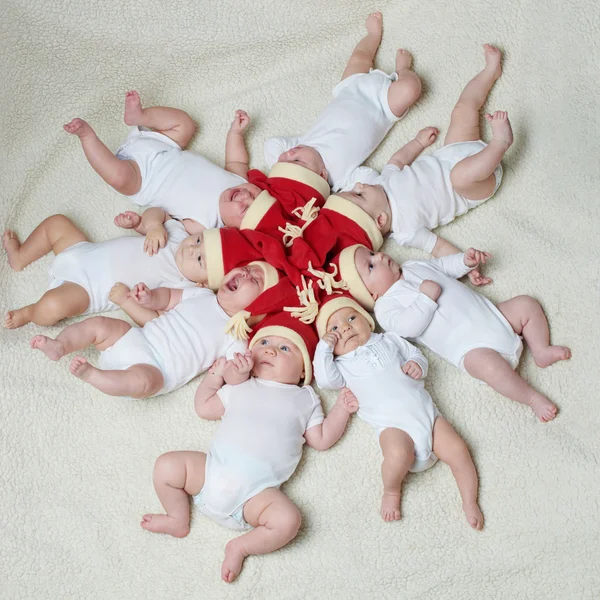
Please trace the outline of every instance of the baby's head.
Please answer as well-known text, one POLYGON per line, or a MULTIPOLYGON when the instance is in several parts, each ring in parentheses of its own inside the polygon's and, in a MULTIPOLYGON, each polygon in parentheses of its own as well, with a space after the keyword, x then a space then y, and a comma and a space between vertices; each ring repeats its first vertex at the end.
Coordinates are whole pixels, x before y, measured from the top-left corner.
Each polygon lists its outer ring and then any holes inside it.
POLYGON ((371 185, 360 183, 356 183, 352 191, 348 192, 341 192, 337 194, 355 204, 367 213, 373 219, 382 235, 385 236, 391 231, 392 219, 391 211, 389 201, 386 193, 384 189, 381 185, 371 185))
POLYGON ((226 227, 231 227, 239 229, 247 210, 262 190, 256 185, 249 183, 245 183, 238 186, 229 188, 223 191, 219 197, 219 211, 221 219, 226 227))
POLYGON ((257 329, 249 345, 254 363, 253 370, 253 376, 283 384, 302 385, 309 385, 312 380, 312 361, 317 342, 317 337, 312 327, 301 322, 287 313, 279 313, 264 319, 257 329))
POLYGON ((317 174, 327 181, 328 179, 328 173, 323 160, 319 152, 313 147, 302 145, 298 145, 281 154, 278 159, 278 162, 282 162, 300 165, 317 174))
POLYGON ((203 232, 186 237, 180 244, 175 253, 175 261, 178 268, 181 273, 185 278, 198 284, 203 285, 208 282, 208 273, 206 263, 206 259, 204 239, 204 232, 203 232))
POLYGON ((220 306, 231 317, 244 310, 266 290, 273 286, 280 279, 275 269, 266 263, 256 261, 242 267, 237 267, 228 272, 225 276, 222 283, 217 291, 217 300, 220 306))
POLYGON ((322 305, 316 320, 317 329, 320 337, 331 333, 338 334, 339 338, 333 349, 334 356, 342 356, 354 350, 363 345, 369 340, 374 329, 374 322, 371 316, 352 298, 345 295, 332 295, 322 305))

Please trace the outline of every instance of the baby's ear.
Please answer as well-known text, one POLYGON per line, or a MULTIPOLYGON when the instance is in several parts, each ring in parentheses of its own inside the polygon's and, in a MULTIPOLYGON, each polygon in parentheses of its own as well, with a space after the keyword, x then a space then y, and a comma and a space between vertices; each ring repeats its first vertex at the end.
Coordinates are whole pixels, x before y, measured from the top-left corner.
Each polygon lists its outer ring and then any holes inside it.
POLYGON ((207 283, 197 282, 196 281, 196 286, 202 288, 203 288, 207 287, 207 283))
POLYGON ((374 301, 378 301, 377 300, 379 296, 379 294, 373 293, 371 295, 374 301))
POLYGON ((388 222, 389 217, 388 216, 385 212, 382 212, 378 214, 376 221, 377 226, 380 231, 384 230, 388 222))
POLYGON ((323 168, 320 174, 324 180, 325 179, 328 183, 329 180, 328 175, 328 171, 324 168, 323 168))

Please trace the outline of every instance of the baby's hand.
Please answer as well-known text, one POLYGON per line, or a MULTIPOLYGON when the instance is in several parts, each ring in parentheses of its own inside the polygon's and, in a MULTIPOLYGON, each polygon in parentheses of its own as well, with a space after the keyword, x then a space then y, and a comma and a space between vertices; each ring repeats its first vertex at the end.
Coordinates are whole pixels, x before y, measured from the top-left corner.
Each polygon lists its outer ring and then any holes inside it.
POLYGON ((472 267, 476 267, 480 264, 486 264, 487 259, 491 258, 492 256, 489 252, 481 251, 473 248, 469 248, 464 255, 464 262, 465 266, 472 267))
POLYGON ((120 306, 127 300, 130 289, 124 284, 119 282, 114 284, 110 291, 108 296, 109 300, 118 306, 120 306))
POLYGON ((128 211, 121 213, 114 218, 114 223, 117 227, 127 229, 133 229, 139 226, 141 222, 142 218, 139 214, 132 211, 128 211))
POLYGON ((152 290, 147 287, 145 283, 137 283, 131 290, 127 296, 133 299, 142 306, 148 306, 152 299, 153 294, 152 290))
POLYGON ((327 333, 323 335, 322 339, 329 347, 333 349, 337 343, 341 338, 341 334, 337 331, 333 331, 327 333))
POLYGON ((418 132, 415 138, 423 147, 424 149, 428 147, 434 143, 436 139, 439 132, 438 128, 432 127, 426 127, 418 132))
POLYGON ((209 374, 218 376, 222 378, 226 368, 228 361, 224 356, 215 360, 211 366, 208 371, 209 374))
POLYGON ((402 371, 407 375, 416 380, 421 379, 423 372, 420 366, 416 362, 411 360, 405 363, 402 367, 402 371))
POLYGON ((149 229, 147 232, 144 244, 144 250, 150 257, 159 252, 159 248, 164 248, 168 238, 167 232, 163 225, 156 225, 149 229))
POLYGON ((468 277, 472 285, 477 286, 481 286, 489 284, 493 281, 490 277, 483 276, 477 267, 468 273, 468 277))
POLYGON ((237 109, 235 115, 235 116, 230 128, 230 132, 235 133, 242 133, 246 128, 250 122, 250 117, 245 111, 237 109))
POLYGON ((441 287, 436 282, 429 280, 423 280, 419 288, 419 291, 429 297, 432 301, 437 301, 441 293, 441 287))
POLYGON ((234 353, 234 358, 230 362, 233 367, 238 373, 238 374, 243 375, 251 372, 253 368, 254 364, 251 351, 249 350, 243 354, 239 353, 234 353))
POLYGON ((358 401, 356 397, 349 388, 343 388, 340 392, 336 403, 340 406, 350 414, 357 412, 359 405, 358 401))

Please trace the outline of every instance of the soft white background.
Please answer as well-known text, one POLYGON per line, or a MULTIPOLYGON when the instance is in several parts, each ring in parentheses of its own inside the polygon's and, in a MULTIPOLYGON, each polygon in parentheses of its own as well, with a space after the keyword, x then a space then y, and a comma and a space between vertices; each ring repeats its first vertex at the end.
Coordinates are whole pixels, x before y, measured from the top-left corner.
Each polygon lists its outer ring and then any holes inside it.
MULTIPOLYGON (((255 599, 354 598, 468 599, 493 598, 597 598, 599 593, 598 328, 598 49, 599 15, 595 2, 390 1, 296 2, 213 0, 98 2, 6 0, 1 8, 0 225, 14 228, 23 239, 45 216, 65 212, 97 242, 119 234, 111 218, 131 205, 99 179, 86 162, 77 139, 64 134, 61 125, 77 115, 88 120, 111 148, 116 149, 128 131, 122 121, 123 94, 137 88, 145 104, 171 105, 187 110, 201 126, 192 147, 222 165, 225 135, 236 107, 246 109, 253 118, 248 141, 254 166, 263 167, 262 144, 267 135, 302 133, 327 102, 371 9, 383 10, 385 31, 376 66, 391 71, 397 46, 411 50, 425 90, 419 103, 392 132, 369 163, 381 167, 391 153, 427 124, 446 130, 451 110, 463 86, 483 65, 482 42, 494 42, 505 51, 504 73, 491 94, 488 109, 508 109, 516 139, 506 158, 504 183, 492 201, 448 226, 441 232, 457 245, 482 247, 495 255, 488 271, 495 283, 484 291, 493 301, 530 293, 544 303, 555 342, 571 346, 574 359, 541 372, 526 352, 520 372, 561 407, 557 420, 544 426, 527 409, 502 398, 433 358, 427 385, 442 412, 468 441, 481 477, 480 501, 486 520, 485 532, 475 533, 467 526, 450 470, 442 464, 405 482, 402 522, 385 525, 378 516, 380 452, 372 429, 356 419, 339 445, 323 454, 308 449, 296 474, 284 489, 301 509, 305 523, 295 542, 273 555, 249 558, 237 583, 227 587, 218 576, 224 546, 232 533, 198 516, 187 539, 176 540, 142 531, 138 523, 143 512, 161 510, 150 480, 155 458, 169 449, 206 449, 217 424, 200 421, 193 412, 192 400, 197 381, 167 397, 142 402, 110 398, 68 375, 67 358, 55 364, 28 349, 28 340, 39 331, 55 336, 61 329, 29 325, 17 331, 1 330, 0 501, 0 595, 4 598, 251 598, 255 599)), ((0 259, 0 308, 3 312, 36 300, 45 289, 49 256, 20 273, 11 272, 5 259, 0 259)), ((397 259, 418 255, 386 245, 397 259)))

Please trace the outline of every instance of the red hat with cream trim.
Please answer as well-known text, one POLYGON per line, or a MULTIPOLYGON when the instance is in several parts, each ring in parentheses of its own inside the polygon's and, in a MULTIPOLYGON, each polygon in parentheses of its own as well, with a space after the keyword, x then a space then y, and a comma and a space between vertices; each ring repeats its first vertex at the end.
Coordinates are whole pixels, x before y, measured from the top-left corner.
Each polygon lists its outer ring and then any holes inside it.
POLYGON ((355 265, 355 253, 358 248, 366 248, 370 253, 371 249, 361 244, 357 244, 347 247, 331 260, 330 267, 331 271, 330 276, 334 282, 336 280, 335 286, 347 290, 358 303, 365 309, 373 311, 375 303, 371 294, 363 282, 355 265), (333 279, 337 275, 337 280, 333 279))
POLYGON ((330 294, 323 298, 315 324, 320 339, 327 331, 327 324, 331 316, 336 312, 344 308, 351 308, 363 316, 367 320, 372 332, 375 328, 375 324, 371 315, 351 296, 346 292, 330 294))

